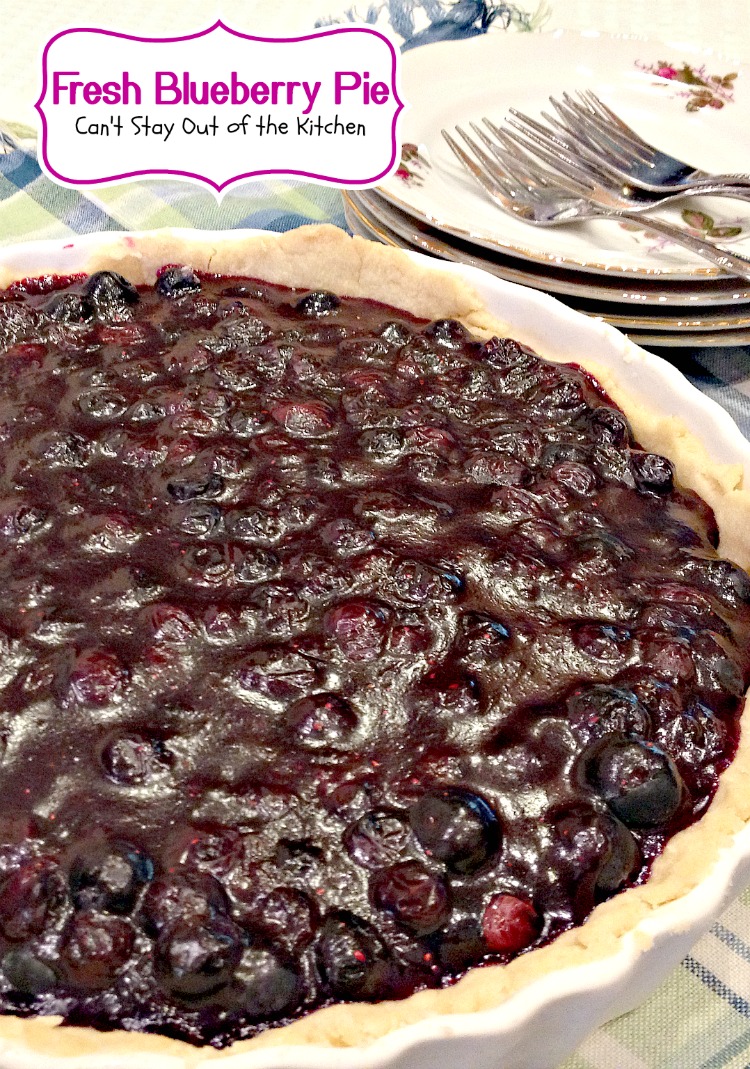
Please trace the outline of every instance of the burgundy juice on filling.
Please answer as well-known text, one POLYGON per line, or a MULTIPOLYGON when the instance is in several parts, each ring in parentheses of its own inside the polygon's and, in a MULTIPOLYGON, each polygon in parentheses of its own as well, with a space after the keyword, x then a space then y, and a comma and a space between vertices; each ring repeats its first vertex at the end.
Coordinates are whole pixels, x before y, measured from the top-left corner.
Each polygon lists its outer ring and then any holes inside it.
POLYGON ((153 288, 135 289, 115 275, 25 281, 0 294, 0 684, 2 692, 0 787, 0 1009, 12 1014, 61 1014, 68 1023, 147 1030, 220 1046, 334 1002, 389 999, 452 983, 472 965, 506 961, 583 921, 596 903, 643 879, 667 838, 702 814, 736 748, 742 695, 749 681, 750 579, 716 553, 712 510, 694 494, 675 486, 670 462, 637 447, 624 416, 579 368, 549 364, 510 340, 475 341, 454 321, 425 322, 377 303, 170 268, 153 288))

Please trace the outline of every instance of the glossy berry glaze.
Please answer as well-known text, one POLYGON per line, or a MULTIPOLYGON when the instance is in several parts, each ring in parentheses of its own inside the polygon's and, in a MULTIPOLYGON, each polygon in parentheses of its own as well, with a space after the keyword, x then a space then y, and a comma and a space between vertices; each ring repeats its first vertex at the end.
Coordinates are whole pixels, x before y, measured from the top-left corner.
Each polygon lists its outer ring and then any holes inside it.
POLYGON ((741 698, 749 679, 750 579, 716 555, 713 514, 693 493, 673 487, 670 463, 635 446, 626 419, 582 370, 548 364, 510 340, 473 341, 454 321, 428 324, 378 304, 168 268, 153 288, 137 290, 115 275, 25 281, 0 295, 0 617, 3 761, 0 765, 0 1005, 6 1013, 59 1013, 70 1023, 155 1031, 220 1046, 336 1001, 397 999, 423 987, 449 985, 471 965, 505 961, 583 921, 597 902, 643 879, 667 838, 702 813, 736 747, 741 698))

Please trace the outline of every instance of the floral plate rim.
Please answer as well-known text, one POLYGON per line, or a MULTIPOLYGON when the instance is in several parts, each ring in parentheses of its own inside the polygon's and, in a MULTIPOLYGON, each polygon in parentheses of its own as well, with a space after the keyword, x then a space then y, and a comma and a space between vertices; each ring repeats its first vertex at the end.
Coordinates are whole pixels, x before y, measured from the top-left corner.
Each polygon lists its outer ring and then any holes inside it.
MULTIPOLYGON (((611 105, 622 110, 622 99, 613 103, 611 85, 634 84, 641 98, 648 89, 648 115, 658 115, 667 97, 655 97, 645 79, 658 77, 643 70, 644 48, 656 64, 668 56, 721 64, 739 77, 739 91, 730 109, 703 108, 690 115, 678 98, 679 110, 665 112, 669 131, 687 129, 692 141, 683 154, 694 151, 697 143, 705 156, 705 138, 696 137, 696 125, 706 125, 705 111, 714 122, 712 150, 731 154, 733 143, 742 144, 744 134, 722 135, 722 128, 744 127, 750 119, 749 65, 701 44, 660 41, 644 35, 607 33, 602 31, 557 29, 550 32, 513 35, 513 55, 506 58, 501 79, 497 79, 496 49, 509 39, 487 35, 460 42, 444 42, 406 54, 402 69, 403 94, 411 106, 402 118, 402 167, 375 188, 379 195, 406 214, 446 234, 508 256, 576 271, 634 278, 687 281, 722 277, 721 270, 672 245, 665 252, 662 241, 646 247, 625 241, 614 248, 603 227, 615 232, 616 224, 606 221, 575 225, 560 239, 563 229, 539 230, 503 215, 463 173, 440 137, 439 128, 474 117, 461 104, 462 98, 483 96, 492 77, 499 97, 506 90, 511 77, 515 86, 523 69, 540 70, 540 62, 559 41, 569 44, 564 58, 570 68, 585 51, 589 62, 585 85, 595 88, 611 105), (459 63, 463 82, 449 99, 429 92, 436 71, 459 63), (628 70, 612 68, 612 49, 619 56, 630 53, 628 70), (683 116, 694 125, 679 127, 683 116), (595 38, 599 47, 592 50, 591 43, 595 38)), ((735 219, 731 201, 726 201, 715 236, 723 229, 730 240, 750 238, 750 207, 735 219)), ((532 89, 544 107, 545 96, 578 87, 559 83, 563 73, 556 64, 555 74, 532 89)), ((509 98, 506 93, 501 107, 511 104, 530 111, 523 103, 509 98)), ((662 79, 657 88, 684 84, 676 79, 662 79)), ((713 169, 750 169, 746 165, 713 169)))
POLYGON ((343 193, 345 206, 350 205, 350 210, 367 216, 365 222, 385 228, 414 247, 443 259, 466 262, 495 274, 499 277, 561 296, 606 301, 621 307, 688 309, 719 307, 724 308, 746 306, 750 301, 750 281, 719 275, 714 279, 693 279, 686 281, 653 279, 644 284, 637 278, 611 277, 605 274, 599 277, 555 267, 552 273, 534 264, 459 241, 437 231, 408 215, 381 196, 377 190, 347 190, 343 193))

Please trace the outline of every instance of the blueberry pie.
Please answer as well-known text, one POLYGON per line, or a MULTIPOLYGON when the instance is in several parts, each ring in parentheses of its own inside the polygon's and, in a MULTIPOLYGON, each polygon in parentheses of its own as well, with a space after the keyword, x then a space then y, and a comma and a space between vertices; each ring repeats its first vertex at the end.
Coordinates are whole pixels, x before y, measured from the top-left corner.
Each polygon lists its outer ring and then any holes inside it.
POLYGON ((740 742, 740 716, 750 677, 750 590, 744 497, 725 470, 708 467, 683 427, 616 404, 587 366, 548 362, 492 325, 464 284, 329 228, 305 228, 206 253, 205 243, 165 246, 157 233, 106 247, 87 275, 47 275, 11 282, 0 294, 0 798, 0 1036, 20 1037, 35 1051, 90 1053, 128 1031, 133 1052, 308 1041, 345 1047, 430 1015, 491 1007, 544 971, 604 954, 650 909, 691 887, 744 817, 740 790, 750 759, 740 742), (670 436, 673 460, 655 451, 670 436))

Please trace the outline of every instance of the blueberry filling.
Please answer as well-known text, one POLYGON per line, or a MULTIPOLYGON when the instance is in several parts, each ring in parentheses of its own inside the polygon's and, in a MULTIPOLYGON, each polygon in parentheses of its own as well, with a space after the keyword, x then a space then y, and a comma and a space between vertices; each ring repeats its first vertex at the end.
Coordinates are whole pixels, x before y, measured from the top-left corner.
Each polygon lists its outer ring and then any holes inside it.
POLYGON ((640 448, 625 417, 582 370, 547 363, 511 339, 474 340, 456 321, 425 322, 377 303, 211 275, 171 264, 148 289, 115 274, 28 280, 0 293, 0 964, 0 1011, 19 1015, 56 1014, 69 1023, 152 1031, 219 1048, 338 1001, 379 1001, 452 984, 470 967, 509 961, 584 921, 596 904, 643 880, 670 836, 701 816, 737 746, 742 697, 750 681, 750 577, 716 554, 717 528, 708 505, 676 482, 670 461, 640 448))

